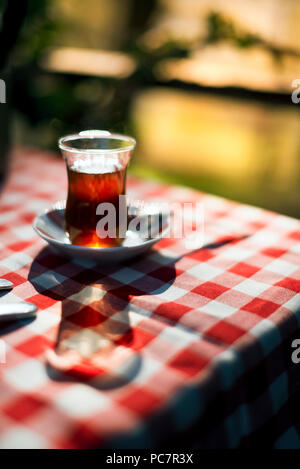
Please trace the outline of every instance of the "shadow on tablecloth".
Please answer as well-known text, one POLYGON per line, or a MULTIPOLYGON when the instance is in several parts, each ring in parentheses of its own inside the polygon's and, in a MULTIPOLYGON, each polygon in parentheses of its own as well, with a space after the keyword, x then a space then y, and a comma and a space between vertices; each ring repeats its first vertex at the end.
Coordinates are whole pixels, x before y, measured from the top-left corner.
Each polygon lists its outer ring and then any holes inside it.
MULTIPOLYGON (((155 291, 140 279, 127 284, 119 281, 116 274, 125 267, 134 268, 136 260, 116 265, 104 267, 72 260, 65 258, 46 247, 37 255, 32 264, 29 274, 28 279, 42 297, 47 297, 61 303, 61 319, 54 348, 46 352, 47 365, 47 371, 50 377, 55 380, 82 381, 93 386, 104 389, 117 387, 127 384, 138 374, 141 366, 141 355, 139 351, 140 346, 137 331, 131 324, 129 318, 130 302, 133 297, 146 294, 150 295, 155 291)), ((168 280, 160 291, 167 290, 176 278, 175 264, 171 262, 167 268, 168 280)), ((142 260, 147 263, 147 255, 142 260)), ((139 257, 136 262, 141 262, 139 257)))

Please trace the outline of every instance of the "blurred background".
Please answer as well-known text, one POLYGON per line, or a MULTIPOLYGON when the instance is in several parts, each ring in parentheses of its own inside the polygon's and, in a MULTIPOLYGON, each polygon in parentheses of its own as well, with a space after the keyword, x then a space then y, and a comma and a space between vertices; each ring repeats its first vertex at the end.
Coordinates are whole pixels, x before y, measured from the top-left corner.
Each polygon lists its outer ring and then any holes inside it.
POLYGON ((264 207, 300 218, 300 104, 292 104, 292 81, 300 77, 300 0, 113 0, 24 0, 18 11, 14 2, 1 0, 2 24, 0 39, 0 77, 7 81, 7 106, 0 106, 0 149, 3 156, 11 146, 17 144, 57 151, 57 138, 64 134, 90 128, 107 129, 135 135, 138 145, 130 170, 133 174, 185 185, 236 200, 264 207))

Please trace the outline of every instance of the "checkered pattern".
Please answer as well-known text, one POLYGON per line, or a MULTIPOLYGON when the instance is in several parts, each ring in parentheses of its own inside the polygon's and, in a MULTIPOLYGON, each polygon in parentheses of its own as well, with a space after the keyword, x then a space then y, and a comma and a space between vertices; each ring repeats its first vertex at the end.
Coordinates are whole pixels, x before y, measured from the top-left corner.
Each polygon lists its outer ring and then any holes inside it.
POLYGON ((300 369, 291 362, 291 341, 298 337, 300 313, 300 225, 297 220, 188 190, 130 178, 128 192, 135 199, 203 202, 205 209, 205 230, 211 242, 202 249, 188 253, 181 241, 165 239, 144 257, 120 265, 100 267, 95 263, 66 259, 52 252, 31 228, 34 216, 55 201, 65 197, 66 179, 62 161, 54 156, 20 148, 14 152, 10 177, 0 199, 0 276, 12 281, 15 286, 11 292, 0 298, 0 302, 25 300, 35 303, 39 309, 37 319, 23 323, 1 324, 0 335, 6 346, 6 364, 0 364, 0 447, 53 448, 124 447, 156 447, 164 445, 205 447, 270 446, 282 447, 290 434, 299 442, 297 426, 300 369))

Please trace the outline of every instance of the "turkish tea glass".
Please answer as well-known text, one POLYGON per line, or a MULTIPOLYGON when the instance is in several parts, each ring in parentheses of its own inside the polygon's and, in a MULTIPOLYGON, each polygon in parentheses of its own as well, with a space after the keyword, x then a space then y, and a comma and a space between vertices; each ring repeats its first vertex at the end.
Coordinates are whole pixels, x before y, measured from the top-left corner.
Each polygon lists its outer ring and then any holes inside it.
POLYGON ((59 138, 59 146, 66 164, 68 179, 68 192, 65 213, 65 221, 66 231, 72 244, 91 247, 114 247, 120 245, 123 239, 119 234, 120 214, 125 207, 119 204, 126 191, 126 172, 132 151, 136 143, 133 138, 125 135, 111 133, 107 131, 91 130, 59 138), (104 229, 105 224, 100 225, 106 215, 106 209, 110 210, 115 217, 113 221, 115 230, 109 232, 104 229))

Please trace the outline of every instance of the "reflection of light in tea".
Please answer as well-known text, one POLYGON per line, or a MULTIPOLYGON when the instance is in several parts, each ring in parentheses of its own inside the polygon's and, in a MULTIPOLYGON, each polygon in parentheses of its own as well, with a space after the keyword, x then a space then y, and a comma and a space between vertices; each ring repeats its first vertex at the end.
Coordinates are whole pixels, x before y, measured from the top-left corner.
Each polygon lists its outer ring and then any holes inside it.
POLYGON ((77 159, 72 163, 71 169, 78 172, 88 174, 102 174, 111 173, 116 171, 120 171, 123 167, 118 158, 119 157, 109 156, 111 155, 103 157, 101 156, 97 156, 87 159, 77 159))

